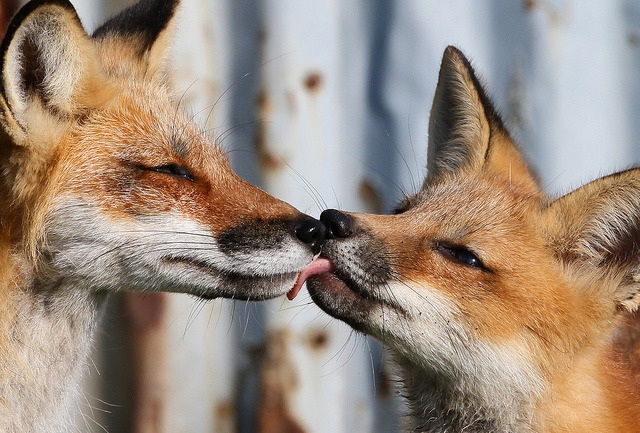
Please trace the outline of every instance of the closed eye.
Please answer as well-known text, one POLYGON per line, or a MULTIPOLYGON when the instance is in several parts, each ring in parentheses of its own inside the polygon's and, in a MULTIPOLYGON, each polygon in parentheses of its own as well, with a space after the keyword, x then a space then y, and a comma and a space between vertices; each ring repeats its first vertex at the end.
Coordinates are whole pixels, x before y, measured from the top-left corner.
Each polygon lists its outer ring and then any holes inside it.
POLYGON ((175 163, 170 163, 162 165, 153 167, 139 166, 139 168, 143 170, 156 172, 191 181, 195 181, 195 176, 188 168, 179 165, 175 163))
POLYGON ((395 208, 394 208, 391 213, 393 215, 398 215, 403 213, 407 211, 408 210, 408 206, 399 206, 395 208))
POLYGON ((398 215, 403 213, 409 210, 411 206, 411 203, 408 198, 406 198, 397 205, 392 211, 392 215, 398 215))
POLYGON ((477 255, 465 247, 463 246, 455 245, 443 242, 436 242, 434 249, 440 253, 449 260, 471 267, 486 271, 488 270, 477 255))

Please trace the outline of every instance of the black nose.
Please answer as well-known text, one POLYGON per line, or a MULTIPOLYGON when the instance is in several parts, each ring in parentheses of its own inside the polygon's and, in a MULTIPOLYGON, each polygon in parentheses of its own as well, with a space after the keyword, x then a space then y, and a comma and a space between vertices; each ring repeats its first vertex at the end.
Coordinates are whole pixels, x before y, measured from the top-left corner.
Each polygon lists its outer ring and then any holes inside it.
POLYGON ((334 209, 329 209, 322 212, 320 216, 320 220, 326 227, 327 232, 325 237, 328 239, 349 237, 352 233, 352 221, 350 217, 342 212, 334 209))
POLYGON ((316 254, 320 252, 325 236, 326 230, 324 225, 320 221, 310 217, 305 217, 298 225, 295 230, 296 237, 301 241, 309 246, 314 254, 316 254))

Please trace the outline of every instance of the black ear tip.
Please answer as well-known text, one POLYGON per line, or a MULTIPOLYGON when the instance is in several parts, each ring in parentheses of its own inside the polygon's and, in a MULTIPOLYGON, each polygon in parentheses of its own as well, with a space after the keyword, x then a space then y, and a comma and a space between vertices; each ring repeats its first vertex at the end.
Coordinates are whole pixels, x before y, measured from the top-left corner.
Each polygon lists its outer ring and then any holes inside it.
POLYGON ((471 63, 461 50, 456 47, 450 44, 445 50, 443 55, 442 64, 443 69, 452 69, 466 73, 467 74, 473 74, 473 69, 471 63))
POLYGON ((465 57, 460 49, 453 45, 450 45, 445 48, 444 55, 445 57, 450 56, 460 56, 465 57))
POLYGON ((442 56, 442 61, 444 62, 448 60, 451 61, 455 61, 461 63, 468 64, 469 61, 462 51, 459 48, 452 45, 450 45, 444 49, 444 53, 442 56))
POLYGON ((11 20, 8 26, 2 41, 2 48, 1 52, 3 55, 9 43, 14 38, 15 33, 25 19, 38 9, 39 9, 45 6, 58 6, 67 10, 73 14, 78 21, 79 21, 76 10, 70 1, 66 0, 32 0, 21 7, 11 20))
MULTIPOLYGON (((69 0, 32 0, 24 5, 15 15, 10 22, 0 45, 0 74, 4 74, 5 62, 6 53, 17 31, 27 18, 39 9, 49 6, 55 6, 60 7, 68 11, 75 20, 81 25, 80 20, 74 7, 69 0)), ((4 82, 0 82, 0 92, 4 95, 4 82)))
POLYGON ((9 27, 3 39, 12 39, 8 38, 11 28, 14 27, 13 32, 28 16, 38 9, 45 6, 58 6, 63 8, 74 14, 77 18, 77 14, 74 5, 68 0, 32 0, 23 5, 12 19, 9 25, 9 27))
POLYGON ((94 31, 92 37, 97 39, 102 38, 110 34, 119 35, 134 35, 143 37, 142 44, 143 51, 149 49, 153 44, 159 35, 167 26, 171 19, 176 13, 180 0, 140 0, 110 19, 94 31))

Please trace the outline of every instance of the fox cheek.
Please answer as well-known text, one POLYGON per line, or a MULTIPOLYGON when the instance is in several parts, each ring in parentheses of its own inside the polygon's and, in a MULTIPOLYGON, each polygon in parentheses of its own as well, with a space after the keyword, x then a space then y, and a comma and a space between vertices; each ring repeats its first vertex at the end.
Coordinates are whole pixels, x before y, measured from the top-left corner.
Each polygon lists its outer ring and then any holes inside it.
POLYGON ((218 234, 217 239, 220 249, 224 253, 231 256, 246 254, 251 252, 257 244, 263 249, 276 249, 283 246, 285 239, 285 234, 290 223, 285 220, 271 220, 237 224, 218 234))

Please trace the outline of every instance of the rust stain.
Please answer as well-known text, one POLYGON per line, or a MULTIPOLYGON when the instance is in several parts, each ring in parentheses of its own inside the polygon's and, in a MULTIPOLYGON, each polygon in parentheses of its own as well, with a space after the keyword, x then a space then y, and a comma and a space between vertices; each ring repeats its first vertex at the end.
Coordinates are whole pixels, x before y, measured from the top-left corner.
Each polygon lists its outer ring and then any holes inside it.
POLYGON ((256 134, 255 143, 261 168, 267 172, 275 171, 283 168, 284 162, 272 152, 268 148, 266 136, 266 124, 270 119, 272 111, 272 107, 269 96, 266 90, 262 89, 259 93, 257 98, 257 102, 259 122, 256 134))
POLYGON ((360 196, 366 206, 369 213, 373 213, 378 214, 382 213, 383 209, 382 198, 380 193, 376 187, 367 179, 363 179, 360 184, 359 191, 360 196))
POLYGON ((234 405, 227 401, 222 401, 217 404, 215 410, 215 414, 217 419, 226 419, 232 417, 234 412, 234 405))
POLYGON ((560 25, 566 22, 569 17, 568 15, 570 11, 571 4, 567 2, 564 4, 562 10, 555 4, 547 0, 523 0, 522 4, 524 9, 528 12, 532 12, 535 10, 540 10, 547 14, 548 17, 551 24, 556 25, 560 25))
POLYGON ((222 400, 215 405, 215 410, 214 415, 216 422, 216 432, 221 433, 231 433, 236 431, 237 429, 235 422, 235 405, 231 402, 226 400, 222 400))
POLYGON ((291 360, 289 347, 291 343, 292 337, 290 330, 282 329, 272 333, 267 337, 265 358, 263 364, 261 374, 260 395, 257 412, 258 433, 304 433, 305 431, 292 413, 289 404, 289 399, 297 387, 298 383, 295 366, 291 360))
POLYGON ((129 353, 133 370, 132 399, 132 431, 136 433, 153 433, 165 431, 164 421, 165 417, 166 399, 168 389, 167 380, 166 355, 167 351, 164 327, 167 317, 167 295, 163 293, 125 293, 122 299, 126 323, 128 327, 129 353))
POLYGON ((306 340, 311 349, 315 351, 319 351, 326 348, 328 344, 329 340, 329 336, 325 329, 311 329, 308 334, 306 340))
POLYGON ((380 371, 378 375, 378 380, 376 389, 379 396, 386 398, 390 396, 393 388, 392 384, 392 380, 387 370, 383 367, 380 371))
POLYGON ((126 293, 123 298, 123 302, 126 316, 131 326, 138 329, 145 328, 155 328, 161 326, 165 315, 166 305, 166 296, 162 293, 126 293))
POLYGON ((262 89, 258 94, 256 104, 257 102, 257 107, 259 111, 258 115, 261 120, 267 120, 271 113, 272 107, 266 90, 262 89))
POLYGON ((321 86, 323 80, 321 74, 318 72, 310 72, 306 77, 304 81, 304 85, 306 89, 310 92, 317 92, 321 86))
POLYGON ((283 168, 284 164, 282 160, 275 155, 267 148, 266 141, 266 126, 262 123, 257 126, 256 142, 255 140, 260 166, 266 171, 275 171, 283 168))
POLYGON ((636 33, 629 33, 627 37, 628 42, 631 46, 636 47, 640 44, 640 35, 639 35, 636 33))
POLYGON ((289 91, 286 95, 287 102, 289 111, 293 114, 297 109, 297 103, 296 98, 293 92, 289 91))

